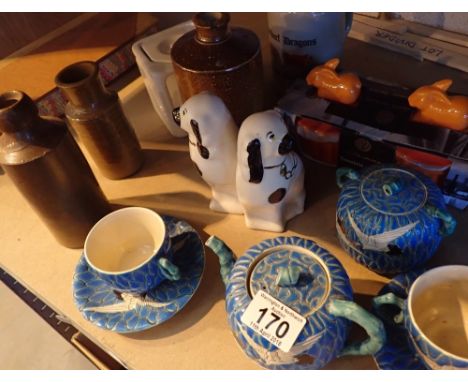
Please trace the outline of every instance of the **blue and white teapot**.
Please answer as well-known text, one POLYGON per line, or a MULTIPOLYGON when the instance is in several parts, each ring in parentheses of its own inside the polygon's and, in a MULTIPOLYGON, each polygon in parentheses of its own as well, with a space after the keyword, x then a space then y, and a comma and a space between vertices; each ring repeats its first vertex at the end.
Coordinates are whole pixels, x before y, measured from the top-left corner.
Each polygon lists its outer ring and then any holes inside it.
POLYGON ((441 191, 429 178, 415 171, 402 167, 390 165, 380 165, 367 168, 360 173, 350 168, 338 168, 337 173, 337 183, 341 190, 337 206, 336 225, 339 241, 348 254, 361 264, 378 273, 398 273, 410 270, 421 265, 431 258, 437 249, 443 237, 452 234, 456 226, 454 218, 447 212, 441 191))
MULTIPOLYGON (((383 346, 386 338, 382 322, 352 301, 353 294, 349 279, 343 267, 335 257, 312 241, 298 237, 278 237, 266 240, 250 248, 235 262, 232 252, 220 239, 211 236, 206 243, 219 257, 222 278, 226 286, 226 308, 230 327, 237 341, 246 354, 262 366, 271 369, 319 369, 338 356, 374 354, 383 346), (303 317, 305 324, 300 331, 297 338, 293 338, 292 347, 287 351, 280 350, 281 344, 271 342, 242 321, 242 317, 258 292, 279 303, 281 311, 291 310, 303 317), (350 321, 355 322, 364 328, 370 337, 365 341, 345 347, 350 321)), ((265 329, 275 321, 269 317, 265 329)), ((263 315, 264 309, 258 309, 263 315)))

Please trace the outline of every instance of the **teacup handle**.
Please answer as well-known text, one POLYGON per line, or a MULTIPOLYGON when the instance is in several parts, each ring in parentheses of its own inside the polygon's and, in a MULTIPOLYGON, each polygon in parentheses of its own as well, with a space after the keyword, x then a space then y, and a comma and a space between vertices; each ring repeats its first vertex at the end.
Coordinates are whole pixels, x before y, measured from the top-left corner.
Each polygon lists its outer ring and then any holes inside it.
POLYGON ((403 322, 403 310, 405 303, 405 299, 399 297, 392 293, 389 293, 379 296, 373 298, 372 302, 374 307, 378 308, 382 305, 390 304, 391 305, 395 305, 401 309, 401 312, 394 317, 394 322, 398 324, 404 323, 403 322))
POLYGON ((339 188, 342 189, 347 180, 357 180, 361 179, 359 174, 356 170, 346 167, 341 167, 336 170, 336 182, 339 188))
POLYGON ((179 267, 174 264, 169 260, 166 258, 160 258, 158 262, 160 269, 162 273, 165 278, 171 281, 175 281, 179 280, 181 276, 179 267))
POLYGON ((354 322, 365 329, 369 337, 368 339, 356 344, 352 344, 344 348, 339 356, 352 355, 367 355, 374 354, 380 350, 386 341, 386 333, 382 322, 376 317, 354 302, 350 301, 336 299, 331 301, 327 305, 327 309, 329 313, 337 317, 341 317, 354 322))

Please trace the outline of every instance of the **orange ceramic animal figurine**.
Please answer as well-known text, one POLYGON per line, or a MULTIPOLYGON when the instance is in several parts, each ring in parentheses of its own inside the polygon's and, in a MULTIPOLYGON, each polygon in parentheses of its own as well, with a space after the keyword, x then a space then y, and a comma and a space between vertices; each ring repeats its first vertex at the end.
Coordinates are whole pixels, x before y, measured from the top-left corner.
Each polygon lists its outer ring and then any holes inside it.
POLYGON ((341 61, 337 58, 335 58, 328 61, 324 65, 317 66, 310 71, 306 78, 307 84, 316 87, 318 90, 318 96, 329 100, 336 101, 343 104, 353 104, 359 97, 361 89, 361 82, 358 76, 352 73, 337 74, 335 70, 341 61))
POLYGON ((414 115, 412 119, 415 121, 436 125, 456 130, 464 130, 468 129, 468 97, 464 96, 449 96, 445 93, 451 85, 453 80, 448 79, 444 79, 427 86, 420 87, 411 94, 408 99, 410 106, 417 108, 418 110, 414 115))

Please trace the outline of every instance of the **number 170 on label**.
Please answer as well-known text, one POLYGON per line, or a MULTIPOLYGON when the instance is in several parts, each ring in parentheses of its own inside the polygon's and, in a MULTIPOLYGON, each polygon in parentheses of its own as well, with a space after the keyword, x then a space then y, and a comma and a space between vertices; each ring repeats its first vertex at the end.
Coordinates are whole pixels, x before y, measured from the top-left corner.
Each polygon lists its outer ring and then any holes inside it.
POLYGON ((241 319, 242 322, 271 343, 286 352, 290 350, 306 322, 305 318, 295 312, 279 301, 262 291, 259 291, 247 308, 241 319))

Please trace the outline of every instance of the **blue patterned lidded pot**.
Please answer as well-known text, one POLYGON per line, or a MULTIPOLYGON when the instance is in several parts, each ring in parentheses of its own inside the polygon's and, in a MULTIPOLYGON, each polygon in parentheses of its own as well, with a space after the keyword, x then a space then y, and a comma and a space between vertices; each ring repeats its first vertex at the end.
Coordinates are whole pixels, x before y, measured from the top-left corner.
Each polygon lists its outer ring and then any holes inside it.
POLYGON ((264 241, 250 248, 235 262, 232 252, 219 238, 211 236, 206 243, 219 257, 222 278, 226 286, 226 308, 230 327, 237 341, 246 354, 263 367, 271 369, 319 369, 335 358, 341 355, 357 355, 372 354, 379 351, 385 341, 385 332, 381 321, 352 301, 353 295, 349 279, 341 263, 327 251, 319 246, 315 242, 298 237, 278 237, 264 241), (289 351, 282 350, 242 322, 241 318, 254 297, 260 291, 265 292, 305 318, 305 325, 289 351), (364 328, 370 337, 361 343, 344 346, 351 320, 364 328))
POLYGON ((380 165, 367 168, 360 173, 350 168, 338 168, 337 173, 337 183, 341 190, 337 206, 336 225, 339 241, 348 254, 358 262, 378 273, 400 273, 416 268, 431 258, 437 249, 443 237, 452 234, 456 226, 454 218, 447 212, 441 191, 429 178, 413 170, 393 165, 380 165))

